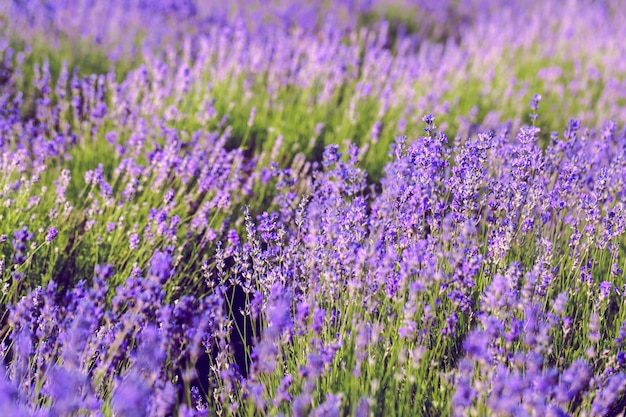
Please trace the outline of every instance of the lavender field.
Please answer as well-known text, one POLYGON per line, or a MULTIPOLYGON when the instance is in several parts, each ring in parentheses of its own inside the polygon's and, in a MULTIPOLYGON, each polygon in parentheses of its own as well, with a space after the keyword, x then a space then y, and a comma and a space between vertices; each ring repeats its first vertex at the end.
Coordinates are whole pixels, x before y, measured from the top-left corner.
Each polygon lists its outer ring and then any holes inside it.
POLYGON ((0 0, 0 416, 198 417, 203 416, 624 416, 626 412, 626 131, 626 10, 620 0, 231 0, 0 0))

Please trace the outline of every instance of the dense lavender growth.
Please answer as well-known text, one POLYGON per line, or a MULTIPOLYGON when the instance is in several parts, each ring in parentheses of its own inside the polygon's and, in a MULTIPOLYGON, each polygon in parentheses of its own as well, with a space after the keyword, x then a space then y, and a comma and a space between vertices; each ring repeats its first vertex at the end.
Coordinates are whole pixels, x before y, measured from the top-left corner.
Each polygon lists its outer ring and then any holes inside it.
POLYGON ((8 1, 0 7, 0 415, 15 416, 342 416, 417 415, 614 416, 626 410, 625 234, 626 230, 626 61, 624 13, 619 1, 415 1, 390 0, 317 2, 277 1, 96 1, 8 1))

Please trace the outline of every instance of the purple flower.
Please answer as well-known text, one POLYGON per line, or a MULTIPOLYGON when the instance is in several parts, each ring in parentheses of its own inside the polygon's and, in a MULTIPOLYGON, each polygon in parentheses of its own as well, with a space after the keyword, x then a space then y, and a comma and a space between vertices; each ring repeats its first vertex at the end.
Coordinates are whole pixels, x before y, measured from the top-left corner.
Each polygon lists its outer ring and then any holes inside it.
POLYGON ((112 233, 115 229, 117 225, 117 223, 115 222, 109 222, 106 227, 107 233, 112 233))
POLYGON ((308 393, 303 393, 295 398, 292 405, 292 411, 294 417, 301 417, 310 416, 308 411, 311 405, 312 400, 311 395, 307 394, 308 393))
POLYGON ((529 104, 532 111, 536 113, 539 107, 539 104, 542 99, 542 96, 539 94, 535 94, 531 99, 529 104))
POLYGON ((473 362, 467 359, 461 361, 459 368, 460 370, 460 377, 456 384, 456 389, 452 399, 452 404, 455 414, 462 414, 462 411, 470 407, 477 396, 476 392, 473 388, 471 383, 474 372, 473 367, 473 362))
POLYGON ((276 342, 268 339, 264 339, 254 347, 252 356, 257 366, 257 372, 262 373, 271 374, 275 370, 277 363, 278 347, 276 342))
POLYGON ((129 246, 131 250, 135 250, 138 246, 140 242, 140 239, 138 234, 136 233, 134 233, 130 235, 129 240, 129 246))
POLYGON ((587 387, 592 376, 592 374, 588 364, 583 360, 579 359, 572 363, 569 368, 562 373, 555 391, 555 397, 557 401, 564 404, 568 403, 577 396, 579 392, 587 387))
POLYGON ((339 145, 330 145, 325 148, 323 156, 323 161, 322 163, 324 167, 329 167, 339 160, 341 158, 341 154, 339 151, 339 145))
POLYGON ((473 331, 466 337, 463 343, 463 347, 468 356, 475 359, 484 361, 486 364, 490 360, 489 351, 489 338, 485 337, 484 333, 477 331, 473 331))
POLYGON ((164 252, 157 250, 153 255, 150 265, 150 269, 149 272, 150 276, 156 278, 160 284, 164 284, 166 280, 172 276, 175 271, 172 267, 173 258, 169 252, 164 252))
POLYGON ((312 317, 311 330, 317 334, 320 334, 323 328, 326 317, 326 311, 322 309, 316 307, 313 313, 312 317))
POLYGON ((566 292, 561 292, 554 301, 552 306, 554 312, 561 315, 565 313, 565 311, 567 304, 569 298, 566 292))
POLYGON ((6 377, 6 372, 0 372, 0 411, 4 416, 29 417, 34 414, 24 406, 19 390, 15 383, 6 377))
POLYGON ((453 311, 447 315, 445 321, 445 325, 441 330, 441 334, 445 336, 447 335, 454 336, 456 332, 455 328, 458 321, 458 317, 456 313, 456 312, 453 311))
POLYGON ((604 281, 599 284, 599 300, 601 301, 607 298, 610 294, 613 288, 612 282, 604 281))
POLYGON ((169 204, 174 198, 174 190, 172 189, 168 189, 164 196, 164 202, 165 204, 169 204))
POLYGON ((290 328, 292 324, 291 311, 291 297, 285 288, 280 284, 275 284, 272 288, 270 292, 271 295, 267 303, 266 312, 268 327, 265 333, 268 338, 277 338, 281 336, 284 331, 290 328))
POLYGON ((252 382, 247 385, 247 390, 253 400, 255 405, 258 410, 264 411, 266 407, 266 402, 264 391, 264 387, 262 383, 256 382, 252 382))
POLYGON ((143 376, 138 371, 131 371, 128 375, 118 380, 113 394, 111 403, 116 415, 123 417, 134 417, 147 415, 147 408, 151 390, 149 385, 143 376))
POLYGON ((600 339, 599 326, 599 317, 597 313, 593 312, 590 315, 588 326, 588 335, 589 339, 593 344, 598 343, 600 339))
POLYGON ((422 119, 425 124, 426 122, 426 127, 424 127, 424 131, 429 135, 430 135, 434 132, 437 127, 435 124, 435 119, 433 115, 431 114, 426 114, 422 119))
POLYGON ((286 374, 282 379, 277 389, 275 397, 272 404, 275 407, 279 407, 284 402, 292 402, 292 397, 288 391, 294 379, 292 375, 286 374))
POLYGON ((46 391, 53 401, 52 410, 55 415, 67 415, 78 414, 80 410, 88 409, 93 412, 97 412, 101 406, 101 401, 97 399, 91 387, 87 373, 75 369, 71 370, 66 367, 55 365, 47 373, 47 382, 46 391))
POLYGON ((240 242, 239 236, 236 230, 231 228, 228 232, 227 236, 228 242, 229 244, 236 247, 239 246, 240 242))
MULTIPOLYGON (((28 227, 24 226, 23 228, 18 230, 14 231, 14 239, 12 240, 12 244, 15 250, 13 257, 13 265, 20 265, 25 263, 27 259, 27 243, 33 238, 32 234, 28 232, 28 227)), ((12 276, 17 280, 21 279, 25 274, 22 272, 13 271, 12 276)))
POLYGON ((626 386, 626 376, 623 372, 610 376, 605 386, 596 396, 591 407, 591 416, 606 416, 609 408, 618 397, 623 393, 626 386))
POLYGON ((248 127, 252 127, 254 123, 256 116, 257 111, 256 107, 253 107, 250 112, 249 118, 247 124, 248 127))
POLYGON ((368 398, 361 398, 361 399, 358 404, 355 413, 355 417, 369 417, 370 415, 370 399, 368 398))
POLYGON ((57 237, 58 233, 57 229, 53 226, 47 230, 45 238, 46 243, 50 243, 57 237))
POLYGON ((622 345, 626 339, 626 321, 623 321, 620 326, 620 329, 617 337, 615 340, 615 344, 619 346, 623 346, 622 345))
POLYGON ((106 264, 102 265, 96 265, 95 268, 95 273, 96 277, 102 281, 105 281, 112 277, 115 273, 115 271, 112 265, 110 264, 106 264))
POLYGON ((330 394, 326 394, 326 401, 319 406, 311 412, 310 416, 317 417, 338 417, 343 414, 341 414, 341 406, 342 398, 341 394, 339 395, 330 394))

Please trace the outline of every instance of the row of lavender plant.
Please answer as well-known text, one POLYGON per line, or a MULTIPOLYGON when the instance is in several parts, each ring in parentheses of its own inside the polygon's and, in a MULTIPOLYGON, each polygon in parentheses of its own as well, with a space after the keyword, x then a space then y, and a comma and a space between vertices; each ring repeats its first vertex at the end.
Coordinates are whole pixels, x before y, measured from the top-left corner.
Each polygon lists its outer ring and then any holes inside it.
MULTIPOLYGON (((256 221, 246 214, 244 237, 232 230, 216 250, 214 261, 184 275, 200 274, 207 295, 185 296, 169 301, 164 289, 185 267, 185 260, 175 258, 177 247, 139 243, 151 258, 148 268, 135 267, 117 280, 114 266, 96 266, 94 277, 60 293, 53 279, 10 306, 3 355, 8 368, 3 384, 3 406, 13 414, 68 415, 84 412, 109 415, 166 415, 175 411, 182 415, 280 413, 299 415, 441 414, 562 415, 569 413, 603 415, 619 404, 625 385, 623 345, 626 319, 621 302, 624 255, 620 247, 624 225, 623 177, 626 134, 610 122, 599 132, 584 129, 573 119, 562 134, 555 133, 545 154, 537 145, 538 128, 529 125, 513 135, 505 124, 499 131, 481 133, 451 147, 430 116, 425 118, 427 134, 409 145, 402 137, 396 142, 379 191, 368 191, 356 146, 343 159, 334 145, 326 149, 321 170, 315 172, 308 196, 293 198, 297 181, 286 171, 279 171, 279 211, 261 214, 256 221), (206 374, 199 375, 194 367, 202 354, 211 362, 206 374)), ((26 227, 13 233, 10 282, 20 284, 22 269, 33 257, 26 244, 40 240, 33 250, 53 245, 57 236, 49 230, 36 239, 26 227)), ((538 97, 530 104, 536 112, 538 97)))
POLYGON ((375 29, 294 24, 259 32, 239 23, 208 24, 207 31, 164 46, 147 43, 140 55, 143 65, 119 79, 115 74, 86 76, 68 66, 40 61, 36 52, 15 51, 5 42, 1 92, 2 220, 2 354, 7 371, 0 379, 0 410, 7 415, 304 415, 575 414, 602 415, 619 411, 624 385, 622 344, 626 333, 621 303, 624 134, 613 121, 596 130, 582 129, 578 118, 559 125, 567 111, 588 121, 622 115, 620 62, 612 55, 619 14, 594 3, 586 10, 569 8, 571 26, 543 27, 540 18, 516 44, 522 19, 498 33, 509 42, 498 43, 485 36, 506 13, 489 12, 459 32, 460 42, 442 47, 401 35, 388 37, 386 23, 375 29), (423 112, 431 107, 457 127, 469 99, 445 102, 462 84, 497 96, 499 79, 527 69, 501 59, 511 53, 534 51, 534 59, 571 67, 559 82, 544 88, 553 100, 565 86, 573 92, 592 87, 572 100, 556 100, 562 112, 537 114, 540 97, 532 98, 528 127, 498 122, 522 113, 494 114, 481 122, 495 133, 468 122, 451 143, 423 112), (426 136, 393 142, 389 157, 380 157, 393 136, 425 124, 426 136), (428 98, 414 106, 416 92, 405 86, 430 84, 428 98), (597 29, 603 29, 573 54, 566 48, 597 29), (460 76, 440 63, 458 63, 470 76, 460 76), (350 146, 324 145, 346 139, 360 143, 350 146), (551 134, 543 127, 556 125, 565 132, 551 134), (575 113, 594 104, 599 113, 575 113), (477 62, 477 51, 492 53, 477 62), (547 50, 541 39, 556 41, 547 50), (537 142, 550 143, 544 152, 537 142))
MULTIPOLYGON (((570 1, 566 7, 554 2, 521 2, 498 8, 489 1, 475 1, 458 7, 444 2, 436 7, 423 4, 388 6, 404 15, 418 17, 399 21, 392 12, 385 21, 369 26, 358 26, 358 16, 384 11, 386 3, 333 2, 329 5, 276 2, 270 7, 235 7, 229 13, 221 7, 187 2, 183 5, 166 1, 148 6, 140 2, 122 6, 112 1, 93 8, 79 2, 73 7, 60 0, 43 7, 35 1, 6 8, 7 20, 17 22, 6 30, 10 45, 19 49, 5 56, 14 68, 16 83, 24 91, 32 89, 32 63, 42 64, 42 56, 50 56, 53 79, 60 75, 63 59, 68 60, 70 69, 75 65, 89 66, 92 61, 101 62, 101 55, 89 56, 89 50, 97 50, 98 43, 109 52, 117 46, 136 49, 130 62, 112 56, 112 69, 119 77, 127 73, 129 65, 146 65, 134 75, 138 84, 149 83, 153 104, 143 111, 166 113, 188 131, 207 124, 207 118, 229 116, 235 133, 233 143, 269 152, 277 138, 285 138, 284 153, 291 155, 294 147, 308 154, 321 152, 324 145, 348 141, 358 143, 368 155, 368 170, 377 180, 382 172, 386 151, 396 135, 419 129, 420 117, 428 111, 445 121, 444 126, 467 136, 479 125, 493 126, 504 120, 515 120, 515 127, 528 120, 520 102, 527 100, 531 92, 541 91, 550 114, 543 122, 550 131, 562 127, 570 116, 595 125, 601 112, 605 120, 624 117, 622 45, 622 9, 611 2, 570 1), (74 57, 77 45, 87 42, 87 53, 74 57), (48 42, 37 48, 42 29, 48 42), (146 33, 144 46, 133 33, 146 33), (25 50, 16 39, 36 45, 25 50), (104 22, 96 18, 104 13, 114 17, 104 22)), ((106 72, 108 67, 101 64, 94 69, 106 72)))

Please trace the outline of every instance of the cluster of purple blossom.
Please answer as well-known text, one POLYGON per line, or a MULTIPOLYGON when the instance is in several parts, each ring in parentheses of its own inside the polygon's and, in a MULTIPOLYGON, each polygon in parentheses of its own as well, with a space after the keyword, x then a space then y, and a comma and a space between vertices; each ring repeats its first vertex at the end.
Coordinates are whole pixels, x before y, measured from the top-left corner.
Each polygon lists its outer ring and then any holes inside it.
MULTIPOLYGON (((527 114, 518 104, 534 91, 541 91, 551 113, 552 128, 557 129, 573 116, 589 124, 598 122, 597 114, 622 120, 625 115, 622 57, 626 52, 618 39, 624 38, 623 10, 617 1, 570 0, 565 8, 560 2, 511 1, 505 8, 489 0, 472 0, 465 2, 419 2, 409 5, 400 0, 309 2, 275 1, 266 6, 247 0, 237 7, 220 1, 205 2, 160 0, 155 2, 80 2, 30 0, 11 4, 4 13, 10 23, 2 49, 11 80, 30 89, 30 77, 20 63, 40 62, 39 49, 17 47, 12 39, 30 42, 43 37, 51 39, 48 49, 64 45, 70 40, 81 39, 104 45, 113 65, 122 59, 117 48, 132 49, 142 67, 126 78, 139 97, 145 114, 164 113, 168 120, 204 125, 211 119, 226 116, 237 121, 234 128, 256 123, 272 143, 279 135, 298 142, 301 150, 310 152, 309 139, 318 139, 316 125, 334 123, 326 134, 325 144, 350 140, 373 148, 382 139, 377 151, 384 154, 394 136, 418 128, 421 115, 430 112, 451 127, 466 134, 474 132, 477 125, 491 126, 504 119, 515 120, 514 127, 520 127, 527 114), (357 17, 369 13, 381 13, 393 5, 413 26, 392 19, 361 27, 357 17), (304 113, 313 106, 311 117, 300 120, 288 111, 293 108, 304 113), (448 33, 443 40, 421 33, 426 29, 448 33), (307 93, 290 97, 293 87, 307 93), (299 130, 284 121, 292 119, 299 130)), ((94 116, 104 116, 105 106, 92 109, 94 116)), ((105 109, 123 108, 113 100, 105 109)), ((88 58, 72 57, 79 65, 88 58)), ((110 92, 118 86, 107 86, 110 92)))
MULTIPOLYGON (((282 180, 275 199, 277 211, 259 215, 255 220, 245 210, 245 237, 231 229, 215 247, 214 257, 195 270, 185 269, 184 244, 175 240, 177 224, 189 239, 199 224, 192 215, 173 226, 166 207, 178 199, 169 192, 148 214, 143 238, 136 243, 152 254, 145 274, 135 265, 113 292, 113 266, 95 266, 95 276, 61 292, 53 279, 10 305, 2 353, 6 367, 2 393, 7 413, 20 415, 75 415, 79 413, 125 415, 182 415, 280 413, 299 415, 385 414, 391 406, 398 414, 452 413, 462 415, 561 415, 586 412, 600 416, 620 406, 626 386, 625 366, 626 314, 621 301, 624 255, 619 249, 625 229, 624 193, 626 134, 610 121, 600 131, 585 129, 572 119, 562 135, 554 131, 545 152, 538 146, 538 127, 523 127, 513 136, 509 125, 449 144, 445 134, 437 130, 433 116, 424 117, 426 135, 411 142, 398 138, 378 190, 368 188, 365 171, 359 167, 359 149, 354 145, 344 158, 336 145, 325 148, 322 164, 309 181, 307 197, 296 196, 297 179, 282 180), (191 273, 200 273, 205 295, 169 296, 167 286, 191 273), (200 372, 196 365, 203 354, 211 364, 200 372)), ((31 255, 27 243, 36 239, 25 227, 14 232, 12 268, 19 271, 31 255)), ((111 209, 125 205, 124 187, 114 187, 102 197, 112 199, 111 209)), ((100 167, 88 175, 90 184, 106 184, 100 167)), ((92 229, 104 214, 94 209, 92 229)), ((41 229, 41 240, 49 243, 50 230, 41 229)), ((164 181, 155 169, 150 180, 164 181)), ((289 169, 273 176, 290 176, 289 169)), ((93 196, 85 211, 93 210, 93 196)))

